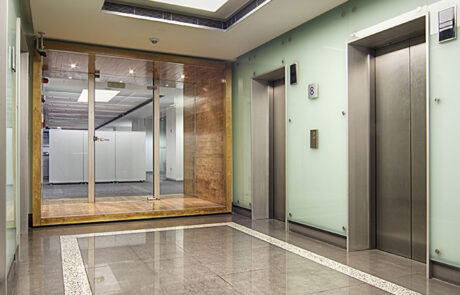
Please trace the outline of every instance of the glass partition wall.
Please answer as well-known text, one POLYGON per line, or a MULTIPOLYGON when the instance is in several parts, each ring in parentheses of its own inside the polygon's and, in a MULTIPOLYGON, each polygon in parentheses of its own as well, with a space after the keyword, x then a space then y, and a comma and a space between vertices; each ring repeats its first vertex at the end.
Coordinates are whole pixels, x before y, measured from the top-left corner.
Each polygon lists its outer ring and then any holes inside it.
POLYGON ((77 53, 65 53, 49 50, 43 61, 42 104, 42 143, 41 147, 42 209, 44 215, 49 214, 61 215, 65 213, 61 204, 66 203, 83 203, 87 201, 88 195, 88 186, 85 182, 87 151, 85 144, 88 135, 88 102, 84 95, 88 93, 88 55, 77 53))
POLYGON ((211 213, 228 211, 226 198, 225 133, 225 96, 226 90, 225 71, 181 64, 98 54, 87 54, 47 49, 47 56, 43 58, 42 115, 42 167, 41 218, 52 218, 133 213, 140 213, 169 212, 173 215, 182 210, 191 210, 192 214, 207 213, 201 209, 211 209, 211 213))

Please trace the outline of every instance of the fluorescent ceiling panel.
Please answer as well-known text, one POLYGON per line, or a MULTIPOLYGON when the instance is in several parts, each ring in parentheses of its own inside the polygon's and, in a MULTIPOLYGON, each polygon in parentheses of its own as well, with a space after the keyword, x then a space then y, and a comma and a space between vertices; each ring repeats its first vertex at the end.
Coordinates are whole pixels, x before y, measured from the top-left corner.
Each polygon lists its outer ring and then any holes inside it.
MULTIPOLYGON (((95 102, 108 102, 120 93, 120 92, 121 91, 96 89, 95 92, 95 102)), ((78 99, 78 102, 88 102, 88 89, 83 89, 78 99)))
POLYGON ((215 12, 220 8, 227 2, 230 0, 150 0, 153 2, 157 2, 162 3, 179 6, 190 8, 207 11, 214 12, 215 12))

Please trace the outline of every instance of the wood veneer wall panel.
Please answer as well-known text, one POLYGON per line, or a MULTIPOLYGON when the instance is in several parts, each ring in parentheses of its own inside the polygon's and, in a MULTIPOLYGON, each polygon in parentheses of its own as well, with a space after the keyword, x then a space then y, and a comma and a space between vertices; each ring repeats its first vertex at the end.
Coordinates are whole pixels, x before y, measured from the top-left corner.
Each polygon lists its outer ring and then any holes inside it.
POLYGON ((205 79, 198 83, 196 89, 196 158, 195 162, 196 196, 202 199, 224 205, 227 203, 226 192, 226 123, 225 102, 226 94, 225 71, 208 70, 201 75, 205 79))
POLYGON ((228 62, 226 69, 226 80, 225 78, 226 86, 225 109, 226 123, 226 165, 225 169, 226 175, 226 206, 228 211, 232 212, 232 206, 233 188, 232 190, 233 182, 233 164, 232 157, 233 153, 232 144, 232 84, 232 64, 228 62))
POLYGON ((33 226, 39 226, 41 219, 41 136, 42 114, 41 92, 42 82, 42 57, 35 51, 33 59, 33 97, 32 106, 33 110, 32 121, 32 188, 33 222, 33 226))
POLYGON ((195 131, 195 84, 187 83, 184 86, 184 106, 183 110, 184 138, 183 142, 184 146, 183 150, 184 152, 184 194, 194 196, 195 194, 195 151, 196 147, 195 142, 196 142, 195 131))

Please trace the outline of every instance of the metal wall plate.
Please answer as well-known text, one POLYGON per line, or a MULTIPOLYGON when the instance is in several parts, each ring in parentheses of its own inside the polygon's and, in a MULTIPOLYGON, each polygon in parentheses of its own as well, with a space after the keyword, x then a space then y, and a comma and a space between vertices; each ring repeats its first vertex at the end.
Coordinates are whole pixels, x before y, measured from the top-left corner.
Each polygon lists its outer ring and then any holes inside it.
POLYGON ((310 99, 317 98, 319 96, 318 87, 318 83, 313 83, 308 85, 308 98, 310 99))

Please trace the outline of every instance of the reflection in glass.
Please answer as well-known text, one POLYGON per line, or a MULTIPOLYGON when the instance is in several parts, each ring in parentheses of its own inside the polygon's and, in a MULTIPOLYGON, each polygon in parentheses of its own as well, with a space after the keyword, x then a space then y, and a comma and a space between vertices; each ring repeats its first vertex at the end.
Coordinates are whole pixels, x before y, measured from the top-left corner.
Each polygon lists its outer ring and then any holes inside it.
POLYGON ((58 51, 47 50, 47 56, 43 60, 43 74, 44 82, 42 86, 43 101, 42 106, 43 123, 42 128, 42 203, 57 206, 63 202, 86 202, 88 197, 87 180, 87 152, 88 104, 84 97, 88 90, 88 55, 58 51))
POLYGON ((97 202, 118 201, 126 201, 145 200, 153 195, 153 96, 153 62, 145 60, 121 58, 106 56, 96 56, 96 67, 100 72, 100 76, 96 81, 95 114, 95 134, 98 139, 95 143, 95 194, 97 202), (97 96, 97 91, 112 93, 104 99, 97 96))
POLYGON ((184 83, 171 81, 160 81, 160 96, 160 193, 163 195, 176 195, 184 193, 184 148, 191 148, 189 147, 184 147, 184 83))
POLYGON ((17 177, 15 177, 17 164, 16 156, 17 146, 17 115, 16 111, 17 105, 17 99, 15 90, 16 78, 16 74, 11 71, 11 75, 7 75, 8 83, 6 101, 6 260, 6 269, 9 269, 12 262, 13 262, 16 249, 16 201, 17 177))

